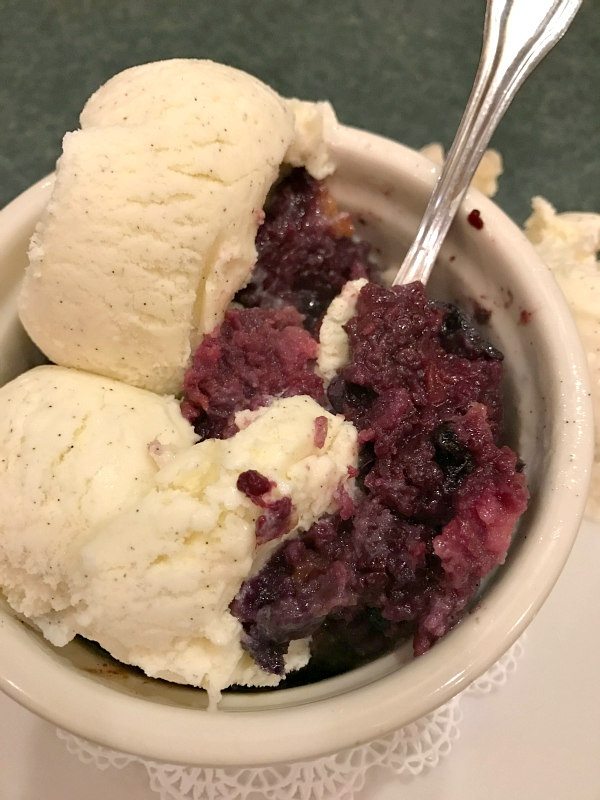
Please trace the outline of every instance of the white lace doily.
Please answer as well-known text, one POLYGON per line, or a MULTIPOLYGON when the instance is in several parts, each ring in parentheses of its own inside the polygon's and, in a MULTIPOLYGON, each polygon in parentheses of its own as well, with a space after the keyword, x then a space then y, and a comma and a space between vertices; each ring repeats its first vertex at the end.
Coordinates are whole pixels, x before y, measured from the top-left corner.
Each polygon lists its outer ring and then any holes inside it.
POLYGON ((441 759, 450 753, 453 743, 459 736, 459 727, 462 717, 460 702, 464 694, 485 695, 503 686, 515 670, 523 649, 523 636, 496 664, 462 693, 428 715, 381 739, 316 760, 256 768, 206 768, 181 766, 149 761, 102 747, 58 729, 57 734, 70 752, 85 764, 93 764, 102 771, 108 768, 122 769, 133 763, 141 763, 147 771, 150 787, 161 800, 352 800, 363 787, 369 771, 375 767, 383 767, 397 775, 415 776, 437 765, 441 759))

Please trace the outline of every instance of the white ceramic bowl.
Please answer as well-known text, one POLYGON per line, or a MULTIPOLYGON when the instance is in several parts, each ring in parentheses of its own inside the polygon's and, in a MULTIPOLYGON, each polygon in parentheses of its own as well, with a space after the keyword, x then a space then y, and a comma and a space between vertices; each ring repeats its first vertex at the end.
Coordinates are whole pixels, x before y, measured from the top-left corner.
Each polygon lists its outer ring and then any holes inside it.
MULTIPOLYGON (((80 640, 56 650, 2 605, 0 609, 0 686, 19 702, 62 728, 110 747, 169 762, 208 765, 248 765, 311 758, 384 735, 438 707, 487 669, 514 641, 537 612, 558 577, 572 546, 583 510, 592 455, 592 421, 585 362, 573 322, 555 282, 517 227, 492 202, 472 191, 452 229, 431 282, 431 294, 469 307, 474 298, 492 310, 489 335, 505 353, 508 442, 518 449, 526 464, 532 500, 514 539, 506 564, 489 580, 475 609, 443 640, 424 656, 413 661, 407 647, 348 674, 300 688, 253 694, 226 694, 219 713, 206 712, 204 692, 152 680, 107 660, 80 640), (466 223, 466 211, 479 208, 485 227, 478 231, 466 223), (522 324, 521 311, 533 312, 529 324, 522 324)), ((343 128, 336 146, 340 166, 330 185, 342 205, 357 215, 361 232, 375 244, 385 261, 398 262, 412 238, 435 179, 436 169, 420 155, 400 145, 364 132, 343 128)), ((49 193, 49 179, 34 185, 0 213, 0 379, 5 381, 35 364, 39 356, 21 329, 16 318, 15 296, 25 263, 27 241, 49 193)))

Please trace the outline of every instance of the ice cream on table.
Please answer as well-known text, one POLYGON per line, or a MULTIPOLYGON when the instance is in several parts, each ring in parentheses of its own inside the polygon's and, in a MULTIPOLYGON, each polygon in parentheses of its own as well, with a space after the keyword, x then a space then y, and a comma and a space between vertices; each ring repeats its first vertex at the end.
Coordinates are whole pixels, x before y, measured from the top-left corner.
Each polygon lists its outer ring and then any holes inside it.
POLYGON ((592 477, 586 512, 592 518, 600 521, 600 280, 599 263, 600 243, 600 213, 560 213, 543 197, 534 197, 532 201, 532 214, 525 223, 525 232, 543 261, 552 271, 569 304, 586 352, 591 381, 596 424, 594 463, 592 467, 592 477))

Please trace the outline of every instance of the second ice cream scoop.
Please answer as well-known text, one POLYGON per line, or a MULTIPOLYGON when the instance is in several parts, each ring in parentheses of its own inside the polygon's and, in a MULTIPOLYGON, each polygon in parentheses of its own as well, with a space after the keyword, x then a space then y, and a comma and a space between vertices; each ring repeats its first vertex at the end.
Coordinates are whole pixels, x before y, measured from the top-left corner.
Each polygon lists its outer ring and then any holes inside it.
MULTIPOLYGON (((340 493, 352 492, 352 477, 357 458, 357 431, 351 423, 329 413, 307 395, 275 399, 269 407, 238 414, 239 433, 228 439, 211 439, 197 444, 192 428, 182 417, 176 401, 105 378, 51 365, 31 370, 0 389, 2 457, 0 461, 0 584, 11 607, 31 620, 55 646, 63 646, 78 634, 97 642, 122 662, 138 665, 150 675, 206 688, 214 698, 229 684, 275 685, 281 678, 263 672, 241 648, 242 624, 228 610, 243 581, 261 564, 281 538, 307 528, 323 514, 337 510, 340 493)), ((306 641, 291 648, 286 665, 289 670, 306 664, 309 655, 306 641)))

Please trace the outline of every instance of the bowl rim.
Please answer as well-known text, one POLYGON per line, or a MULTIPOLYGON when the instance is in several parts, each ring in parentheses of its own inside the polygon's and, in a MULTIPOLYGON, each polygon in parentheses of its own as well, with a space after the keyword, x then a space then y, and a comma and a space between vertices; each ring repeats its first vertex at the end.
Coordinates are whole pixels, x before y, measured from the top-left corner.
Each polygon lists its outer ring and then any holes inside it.
MULTIPOLYGON (((490 667, 515 641, 540 608, 562 570, 575 539, 584 508, 586 492, 575 493, 567 504, 556 490, 538 516, 535 542, 538 559, 513 564, 514 579, 483 598, 475 610, 431 651, 393 673, 361 687, 329 697, 281 709, 215 712, 169 706, 126 695, 65 668, 49 656, 43 645, 19 628, 24 624, 0 609, 0 637, 8 640, 0 650, 0 688, 19 703, 58 726, 105 746, 155 760, 193 765, 241 767, 310 759, 341 750, 385 735, 442 705, 490 667)), ((552 383, 560 402, 561 419, 579 420, 579 424, 560 424, 553 459, 552 483, 587 489, 593 448, 592 416, 585 356, 565 301, 555 281, 519 228, 490 200, 472 189, 468 197, 475 201, 490 228, 502 232, 504 249, 519 252, 525 276, 510 276, 527 284, 536 281, 540 312, 536 322, 545 329, 558 367, 552 383), (571 390, 559 391, 560 381, 571 390)), ((366 162, 392 163, 431 190, 437 173, 425 156, 397 142, 360 130, 340 125, 333 144, 334 153, 366 162)), ((38 211, 41 193, 47 192, 52 177, 46 177, 21 194, 0 212, 0 243, 4 226, 11 230, 38 211)))

